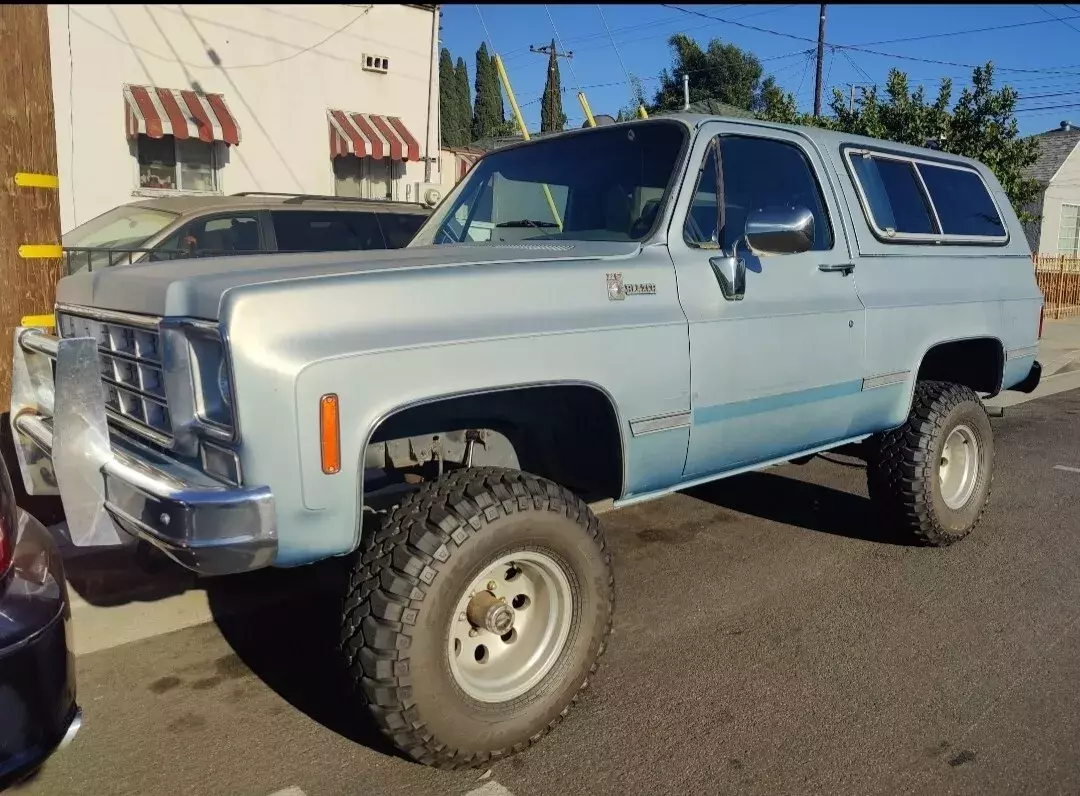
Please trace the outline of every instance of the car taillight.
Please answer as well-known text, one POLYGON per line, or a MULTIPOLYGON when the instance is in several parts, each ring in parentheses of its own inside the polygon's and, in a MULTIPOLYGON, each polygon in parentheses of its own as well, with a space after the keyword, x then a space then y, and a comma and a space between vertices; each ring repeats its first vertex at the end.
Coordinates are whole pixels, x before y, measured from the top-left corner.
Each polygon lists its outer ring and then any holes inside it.
POLYGON ((1038 331, 1038 339, 1042 340, 1041 339, 1043 334, 1043 329, 1045 310, 1045 305, 1040 306, 1040 315, 1038 331))

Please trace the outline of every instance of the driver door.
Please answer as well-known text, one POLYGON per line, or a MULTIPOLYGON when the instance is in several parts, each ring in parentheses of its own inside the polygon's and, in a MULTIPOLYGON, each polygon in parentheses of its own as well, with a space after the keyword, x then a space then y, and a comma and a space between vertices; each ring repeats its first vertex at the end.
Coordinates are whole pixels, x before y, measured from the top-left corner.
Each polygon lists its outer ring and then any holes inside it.
POLYGON ((695 191, 682 191, 668 238, 677 273, 679 294, 690 329, 692 425, 684 477, 698 477, 746 467, 849 438, 858 422, 863 370, 864 311, 850 271, 828 270, 851 262, 848 243, 828 174, 816 150, 806 139, 788 131, 713 123, 705 126, 695 143, 693 162, 701 166, 695 191), (805 207, 814 214, 814 238, 809 251, 789 254, 756 254, 747 248, 743 234, 748 213, 768 207, 805 207), (711 260, 736 248, 746 266, 744 295, 726 299, 711 260), (723 229, 718 229, 717 195, 719 182, 725 209, 723 229))

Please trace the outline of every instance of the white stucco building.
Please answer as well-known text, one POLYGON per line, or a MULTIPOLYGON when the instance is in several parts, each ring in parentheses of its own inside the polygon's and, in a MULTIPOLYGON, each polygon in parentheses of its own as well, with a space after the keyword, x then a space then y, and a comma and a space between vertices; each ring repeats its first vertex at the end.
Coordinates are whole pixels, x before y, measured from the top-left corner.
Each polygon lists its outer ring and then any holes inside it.
POLYGON ((117 205, 142 196, 181 192, 239 193, 249 191, 347 195, 417 202, 423 183, 444 183, 438 124, 438 11, 436 5, 48 5, 63 232, 117 205))

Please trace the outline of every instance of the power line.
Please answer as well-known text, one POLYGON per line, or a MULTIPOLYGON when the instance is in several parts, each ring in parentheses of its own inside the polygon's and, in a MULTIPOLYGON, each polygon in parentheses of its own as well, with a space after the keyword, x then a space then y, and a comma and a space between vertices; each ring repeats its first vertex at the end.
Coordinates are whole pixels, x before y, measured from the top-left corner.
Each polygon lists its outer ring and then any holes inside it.
MULTIPOLYGON (((864 45, 847 45, 833 44, 832 47, 840 50, 861 52, 901 60, 970 69, 981 68, 986 64, 972 64, 902 55, 873 49, 864 45)), ((664 7, 679 11, 686 14, 705 18, 762 33, 816 44, 816 40, 805 37, 712 16, 695 10, 685 9, 678 6, 664 4, 664 7)), ((1036 69, 1003 67, 995 65, 995 70, 1003 72, 1074 75, 1080 76, 1080 72, 1066 70, 1076 70, 1080 65, 1070 65, 1065 67, 1036 69)))
MULTIPOLYGON (((615 40, 607 23, 600 4, 597 4, 597 9, 604 27, 615 53, 620 66, 623 70, 629 89, 633 94, 633 81, 629 72, 622 58, 615 40)), ((634 100, 638 99, 635 95, 630 98, 634 100)))
POLYGON ((869 42, 853 45, 841 45, 855 48, 918 41, 962 35, 967 35, 1006 30, 1030 26, 1048 24, 1055 20, 1063 22, 1067 19, 1080 19, 1080 15, 1063 19, 1058 17, 1051 20, 1042 19, 989 27, 936 33, 869 42))

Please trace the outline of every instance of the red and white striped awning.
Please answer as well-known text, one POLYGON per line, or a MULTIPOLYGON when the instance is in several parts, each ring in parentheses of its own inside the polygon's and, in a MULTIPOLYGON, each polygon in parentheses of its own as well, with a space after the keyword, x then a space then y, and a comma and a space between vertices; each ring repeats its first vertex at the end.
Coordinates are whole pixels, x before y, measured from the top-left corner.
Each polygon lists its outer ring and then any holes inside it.
POLYGON ((222 96, 218 94, 204 94, 189 90, 179 90, 145 86, 125 85, 123 89, 125 101, 125 121, 127 137, 133 138, 140 134, 157 139, 170 135, 182 140, 192 138, 206 142, 221 141, 233 145, 240 144, 240 128, 222 96))
POLYGON ((453 149, 452 151, 456 157, 458 162, 458 171, 457 180, 463 179, 480 158, 486 153, 482 150, 472 149, 453 149))
POLYGON ((352 154, 361 157, 369 156, 376 159, 388 158, 398 161, 418 161, 420 157, 419 144, 400 118, 373 114, 356 113, 339 110, 327 110, 329 125, 331 158, 352 154))

